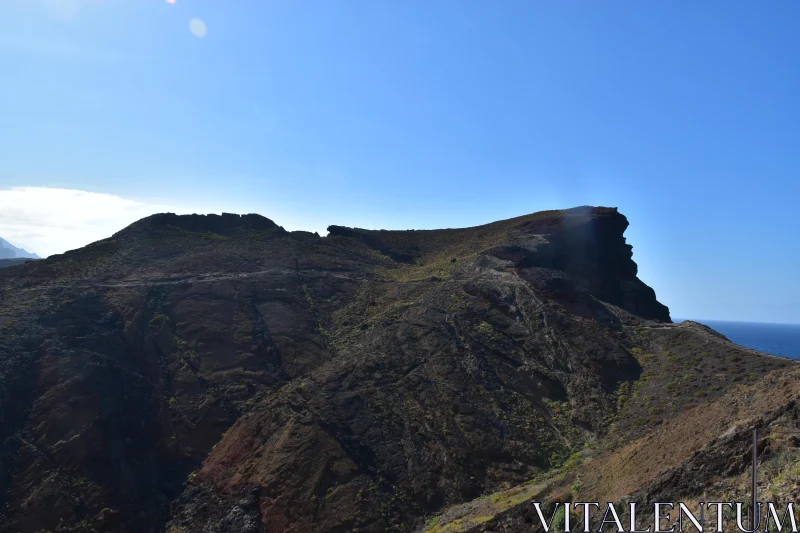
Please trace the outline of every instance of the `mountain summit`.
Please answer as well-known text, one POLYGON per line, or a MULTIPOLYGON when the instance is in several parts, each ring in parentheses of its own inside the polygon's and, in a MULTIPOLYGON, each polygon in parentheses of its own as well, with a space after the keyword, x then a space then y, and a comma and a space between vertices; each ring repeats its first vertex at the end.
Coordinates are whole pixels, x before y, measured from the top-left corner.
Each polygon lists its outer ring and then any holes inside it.
POLYGON ((39 259, 38 255, 30 253, 23 249, 14 246, 3 238, 0 238, 0 259, 26 258, 39 259))
MULTIPOLYGON (((672 324, 669 311, 639 277, 624 235, 629 221, 614 208, 584 207, 542 212, 469 228, 415 231, 379 231, 331 225, 328 236, 288 231, 261 215, 153 215, 84 248, 0 272, 0 531, 191 532, 419 532, 428 516, 447 523, 446 509, 518 486, 525 487, 511 499, 489 497, 498 521, 530 483, 560 475, 566 490, 581 483, 566 470, 588 451, 597 456, 582 483, 593 493, 615 498, 647 487, 653 477, 674 467, 707 440, 732 428, 734 418, 687 437, 687 430, 664 432, 659 429, 759 381, 770 370, 786 371, 792 362, 746 350, 694 323, 672 324), (623 478, 607 478, 617 452, 629 446, 648 450, 652 470, 640 463, 623 478), (660 434, 649 446, 632 443, 660 434)), ((722 446, 714 460, 731 467, 714 466, 714 472, 738 474, 740 448, 722 446)), ((771 409, 797 396, 789 387, 760 404, 771 409)), ((754 406, 740 417, 758 415, 754 406)))

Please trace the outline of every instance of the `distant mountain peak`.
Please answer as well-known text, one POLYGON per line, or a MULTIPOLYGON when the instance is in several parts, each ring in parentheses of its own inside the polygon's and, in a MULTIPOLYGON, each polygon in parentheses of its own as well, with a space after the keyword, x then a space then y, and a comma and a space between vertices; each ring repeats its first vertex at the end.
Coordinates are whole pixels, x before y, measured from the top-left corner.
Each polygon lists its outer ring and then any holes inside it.
POLYGON ((13 245, 4 239, 0 237, 0 259, 25 258, 30 258, 39 259, 39 256, 35 254, 13 245))

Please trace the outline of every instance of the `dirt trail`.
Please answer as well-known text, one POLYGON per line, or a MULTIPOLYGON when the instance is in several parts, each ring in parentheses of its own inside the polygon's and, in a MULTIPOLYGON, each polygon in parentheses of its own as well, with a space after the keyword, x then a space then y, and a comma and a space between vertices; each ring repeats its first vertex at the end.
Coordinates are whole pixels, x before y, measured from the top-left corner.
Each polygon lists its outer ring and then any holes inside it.
MULTIPOLYGON (((321 270, 300 270, 279 268, 251 272, 233 273, 202 273, 186 277, 158 278, 145 279, 137 278, 130 279, 115 283, 106 283, 91 281, 70 281, 69 288, 91 288, 95 287, 108 288, 118 288, 146 286, 177 285, 191 283, 204 283, 221 281, 238 280, 262 276, 289 275, 323 275, 343 279, 353 279, 352 275, 321 270)), ((21 288, 20 291, 28 291, 47 290, 59 286, 51 284, 44 284, 38 286, 21 288)))

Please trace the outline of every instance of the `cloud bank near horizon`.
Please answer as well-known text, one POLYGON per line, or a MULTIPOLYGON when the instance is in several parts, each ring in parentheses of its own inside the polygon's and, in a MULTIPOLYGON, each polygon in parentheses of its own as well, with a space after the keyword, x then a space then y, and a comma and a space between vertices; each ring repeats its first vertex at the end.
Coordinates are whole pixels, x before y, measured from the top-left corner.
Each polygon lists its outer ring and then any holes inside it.
POLYGON ((43 257, 78 248, 109 236, 141 218, 160 212, 172 212, 181 214, 205 211, 172 205, 149 203, 125 198, 111 194, 69 189, 42 187, 13 187, 9 189, 0 189, 0 236, 15 245, 43 257))
MULTIPOLYGON (((256 199, 249 202, 223 198, 203 199, 182 199, 181 203, 136 200, 109 193, 92 192, 76 189, 28 186, 18 186, 0 189, 0 236, 12 244, 29 252, 38 254, 42 258, 85 246, 93 242, 106 238, 136 221, 153 214, 168 212, 179 214, 259 213, 269 218, 289 231, 304 230, 326 235, 329 222, 325 220, 324 214, 296 210, 256 199)), ((338 224, 351 225, 366 221, 357 218, 338 224)))

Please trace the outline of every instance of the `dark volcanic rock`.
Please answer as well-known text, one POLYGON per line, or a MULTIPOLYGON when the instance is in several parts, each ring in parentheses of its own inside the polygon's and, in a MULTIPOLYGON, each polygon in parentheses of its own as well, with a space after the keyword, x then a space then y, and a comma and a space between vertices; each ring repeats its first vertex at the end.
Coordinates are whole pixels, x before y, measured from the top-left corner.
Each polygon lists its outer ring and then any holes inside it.
POLYGON ((623 235, 628 221, 613 208, 584 208, 535 214, 473 228, 426 231, 372 231, 331 226, 328 237, 287 231, 260 215, 155 215, 88 247, 0 273, 0 529, 4 531, 316 531, 410 531, 424 515, 511 483, 519 483, 562 462, 574 447, 604 434, 607 414, 617 410, 617 387, 638 377, 642 368, 629 351, 626 324, 669 324, 669 312, 638 277, 623 235))
POLYGON ((255 214, 240 215, 227 213, 203 215, 178 215, 171 213, 157 214, 145 218, 118 234, 140 233, 149 229, 170 228, 176 228, 195 233, 210 233, 228 235, 238 231, 255 230, 253 231, 266 230, 278 228, 277 224, 265 217, 255 214))
POLYGON ((6 259, 0 259, 0 268, 4 268, 23 264, 30 261, 34 261, 37 259, 29 258, 8 258, 6 259))

